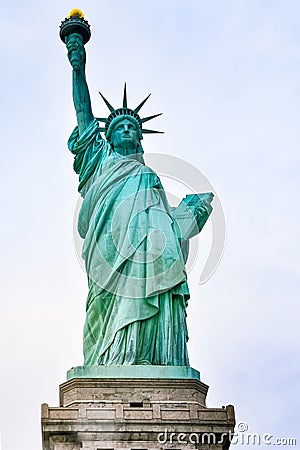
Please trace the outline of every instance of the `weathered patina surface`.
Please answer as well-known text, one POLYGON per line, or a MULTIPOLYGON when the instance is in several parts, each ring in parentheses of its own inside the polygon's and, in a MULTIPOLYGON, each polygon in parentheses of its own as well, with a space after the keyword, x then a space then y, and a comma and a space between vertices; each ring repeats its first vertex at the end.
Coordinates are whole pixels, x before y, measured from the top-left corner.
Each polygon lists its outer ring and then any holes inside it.
MULTIPOLYGON (((78 224, 79 235, 84 239, 83 252, 88 277, 89 291, 86 308, 86 319, 84 331, 84 365, 156 365, 189 366, 187 347, 186 307, 189 296, 185 267, 184 242, 189 238, 177 222, 174 210, 169 205, 158 175, 144 164, 141 142, 143 133, 152 132, 143 128, 143 123, 154 117, 141 119, 138 113, 144 102, 134 109, 128 108, 125 86, 122 108, 115 109, 103 98, 110 111, 108 119, 100 119, 105 125, 104 129, 99 126, 99 119, 94 118, 85 73, 85 49, 81 34, 74 33, 66 37, 68 57, 73 69, 73 97, 78 125, 71 135, 68 145, 74 156, 74 170, 79 176, 79 191, 83 198, 78 224)), ((205 199, 195 202, 189 207, 199 232, 205 223, 212 209, 210 203, 212 196, 206 195, 205 199)))

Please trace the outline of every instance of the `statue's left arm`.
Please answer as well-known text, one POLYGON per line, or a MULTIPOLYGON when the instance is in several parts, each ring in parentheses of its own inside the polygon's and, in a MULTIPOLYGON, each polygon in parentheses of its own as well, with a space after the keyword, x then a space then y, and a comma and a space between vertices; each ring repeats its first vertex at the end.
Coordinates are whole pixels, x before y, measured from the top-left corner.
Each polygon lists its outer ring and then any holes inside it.
POLYGON ((172 216, 175 221, 178 235, 182 241, 187 241, 201 231, 212 211, 211 203, 213 199, 213 193, 209 192, 210 193, 198 194, 190 194, 185 197, 178 206, 172 209, 172 216))

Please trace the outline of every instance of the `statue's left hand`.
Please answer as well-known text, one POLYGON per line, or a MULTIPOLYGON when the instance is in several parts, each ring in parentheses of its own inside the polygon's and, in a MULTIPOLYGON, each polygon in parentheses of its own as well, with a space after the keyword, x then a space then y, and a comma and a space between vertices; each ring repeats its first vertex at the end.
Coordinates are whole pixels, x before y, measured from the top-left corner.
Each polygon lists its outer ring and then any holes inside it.
POLYGON ((197 233, 201 231, 209 216, 213 208, 209 202, 204 200, 202 205, 198 205, 195 207, 191 208, 193 211, 194 217, 196 221, 198 226, 198 230, 197 233))

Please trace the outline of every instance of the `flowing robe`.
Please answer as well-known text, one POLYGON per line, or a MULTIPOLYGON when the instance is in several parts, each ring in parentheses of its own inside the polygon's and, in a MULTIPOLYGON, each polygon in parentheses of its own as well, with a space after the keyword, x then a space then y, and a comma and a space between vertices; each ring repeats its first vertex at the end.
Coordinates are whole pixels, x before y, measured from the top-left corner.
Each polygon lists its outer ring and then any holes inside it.
POLYGON ((144 364, 189 366, 187 350, 186 306, 189 295, 186 279, 185 266, 179 240, 169 206, 159 178, 150 168, 127 156, 123 156, 113 151, 108 142, 102 139, 97 122, 95 119, 80 137, 77 126, 69 139, 69 148, 75 156, 74 169, 79 175, 79 191, 83 197, 83 201, 78 220, 78 232, 84 240, 82 255, 85 261, 88 278, 89 290, 86 307, 86 318, 84 330, 84 365, 102 365, 144 364))

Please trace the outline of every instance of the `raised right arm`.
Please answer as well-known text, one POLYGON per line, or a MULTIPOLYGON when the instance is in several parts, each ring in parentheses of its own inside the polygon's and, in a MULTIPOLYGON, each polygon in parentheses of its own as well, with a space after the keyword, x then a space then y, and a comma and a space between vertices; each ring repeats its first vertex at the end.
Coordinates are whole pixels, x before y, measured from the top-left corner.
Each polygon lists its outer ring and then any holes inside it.
POLYGON ((84 132, 89 125, 94 119, 92 112, 90 97, 88 87, 86 80, 85 71, 86 54, 82 39, 82 37, 78 34, 72 34, 66 38, 66 44, 68 52, 68 58, 73 69, 73 100, 76 113, 78 126, 80 135, 84 132))

